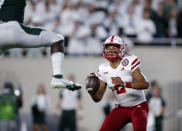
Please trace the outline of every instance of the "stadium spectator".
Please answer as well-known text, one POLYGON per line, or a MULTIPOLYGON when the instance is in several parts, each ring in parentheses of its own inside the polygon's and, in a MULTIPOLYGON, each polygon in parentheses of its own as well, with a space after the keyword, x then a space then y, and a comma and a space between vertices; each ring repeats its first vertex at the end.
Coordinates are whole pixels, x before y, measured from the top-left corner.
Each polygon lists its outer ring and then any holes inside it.
POLYGON ((46 24, 51 23, 54 21, 55 15, 56 17, 55 11, 51 10, 51 3, 48 1, 45 2, 45 6, 44 19, 44 25, 48 25, 46 24))
POLYGON ((169 30, 168 34, 169 32, 169 37, 174 38, 176 38, 178 35, 178 29, 177 31, 178 23, 178 13, 176 8, 172 8, 170 11, 169 23, 168 24, 169 30))
POLYGON ((128 11, 123 18, 123 22, 124 34, 125 34, 129 37, 136 37, 137 33, 137 28, 140 18, 134 15, 134 7, 132 6, 131 5, 128 9, 128 11))
POLYGON ((86 50, 85 50, 87 45, 86 40, 87 42, 88 37, 90 34, 90 29, 89 27, 84 25, 82 21, 78 18, 79 19, 75 20, 74 24, 74 28, 70 35, 68 37, 69 41, 69 45, 67 49, 68 54, 73 56, 74 55, 82 55, 86 54, 86 50), (77 50, 74 49, 77 48, 77 50))
POLYGON ((51 30, 55 32, 60 34, 62 30, 62 26, 61 22, 60 17, 59 15, 55 15, 55 16, 52 22, 46 24, 45 27, 46 29, 51 30))
POLYGON ((78 14, 79 17, 80 15, 80 20, 83 24, 85 22, 88 16, 88 10, 86 4, 85 5, 84 1, 81 1, 77 3, 75 7, 78 14))
POLYGON ((90 25, 91 31, 90 35, 87 40, 86 53, 89 55, 99 55, 102 53, 102 49, 101 42, 102 44, 101 40, 102 40, 107 36, 107 32, 106 31, 101 25, 93 23, 93 24, 90 25))
POLYGON ((112 11, 117 12, 118 12, 119 15, 122 16, 127 12, 127 9, 129 5, 131 2, 131 0, 114 0, 114 2, 112 2, 108 8, 109 13, 110 12, 114 12, 112 11))
POLYGON ((153 15, 151 17, 155 24, 156 28, 156 32, 155 36, 158 37, 166 37, 168 36, 167 31, 168 25, 167 21, 168 22, 164 14, 163 8, 163 4, 161 3, 159 3, 157 8, 153 15))
POLYGON ((97 10, 95 6, 94 1, 93 1, 89 3, 88 6, 88 13, 84 23, 89 26, 93 24, 102 24, 106 16, 105 12, 101 10, 97 10))
POLYGON ((20 99, 17 98, 14 93, 14 88, 12 84, 13 83, 8 82, 4 84, 3 92, 0 96, 0 131, 18 131, 19 129, 18 130, 19 125, 17 125, 18 108, 21 107, 21 103, 20 99))
POLYGON ((66 37, 67 37, 71 34, 74 29, 75 16, 77 16, 77 13, 74 8, 74 4, 69 0, 66 0, 64 3, 63 8, 61 10, 61 18, 60 16, 61 20, 62 27, 61 34, 66 37))
POLYGON ((144 2, 146 1, 143 0, 132 0, 131 5, 132 7, 133 5, 134 11, 135 16, 140 17, 144 16, 143 15, 144 2))
POLYGON ((32 110, 33 126, 33 131, 38 131, 40 129, 43 131, 47 131, 47 125, 46 116, 48 111, 50 107, 50 98, 46 95, 46 91, 44 86, 45 85, 42 84, 38 85, 37 92, 35 96, 33 97, 32 102, 32 110))
POLYGON ((151 89, 150 87, 146 96, 147 101, 149 102, 150 98, 151 100, 152 94, 152 89, 156 87, 159 87, 159 85, 158 81, 154 80, 150 83, 151 89))
MULTIPOLYGON (((153 19, 154 15, 156 14, 156 10, 152 9, 151 5, 152 3, 152 1, 150 0, 146 0, 144 5, 144 9, 142 10, 147 11, 149 11, 150 15, 150 18, 154 23, 155 25, 155 21, 153 19)), ((157 30, 157 29, 156 28, 156 30, 157 30)))
POLYGON ((154 33, 155 35, 156 29, 154 22, 150 19, 150 15, 149 11, 144 11, 143 17, 144 18, 139 21, 140 23, 137 27, 137 38, 140 42, 144 43, 148 43, 152 41, 153 39, 153 38, 154 33))
POLYGON ((154 130, 157 131, 162 131, 163 129, 163 116, 165 112, 166 108, 166 103, 162 96, 161 91, 161 87, 160 89, 159 85, 156 85, 156 86, 152 88, 152 96, 150 100, 149 101, 150 112, 149 114, 153 115, 154 121, 154 130))
MULTIPOLYGON (((84 118, 83 117, 82 111, 83 107, 81 99, 81 92, 77 90, 78 91, 70 91, 66 89, 62 89, 60 92, 60 97, 59 101, 57 105, 57 109, 62 110, 61 113, 60 119, 58 127, 59 125, 59 131, 67 131, 65 130, 73 131, 77 131, 77 112, 78 114, 78 118, 80 119, 84 118)), ((68 79, 73 81, 75 80, 75 76, 71 74, 68 79)))
MULTIPOLYGON (((104 23, 104 27, 105 27, 108 33, 108 35, 117 34, 119 33, 119 30, 123 25, 122 26, 123 22, 121 20, 121 16, 116 10, 112 10, 110 11, 109 12, 108 17, 105 19, 103 23, 104 23)), ((104 40, 106 38, 105 36, 104 40)))
POLYGON ((154 11, 157 11, 158 9, 158 5, 164 1, 162 0, 151 0, 151 4, 153 4, 151 6, 154 11))
POLYGON ((60 11, 62 7, 62 2, 64 1, 52 0, 47 1, 49 0, 46 1, 49 2, 50 2, 50 8, 51 12, 55 13, 53 14, 58 14, 60 11))
POLYGON ((179 12, 178 21, 178 37, 182 38, 182 8, 179 12))
POLYGON ((108 3, 109 5, 108 0, 95 0, 94 4, 95 2, 95 6, 97 9, 101 9, 102 11, 102 9, 106 11, 108 7, 108 3))
POLYGON ((170 15, 169 15, 172 8, 177 8, 176 1, 177 0, 163 0, 163 3, 164 7, 163 6, 165 16, 168 20, 169 19, 170 15))
POLYGON ((31 18, 31 25, 36 26, 43 27, 45 21, 44 17, 45 11, 45 2, 42 0, 33 0, 32 3, 33 4, 35 4, 33 8, 32 9, 32 14, 30 20, 31 18))

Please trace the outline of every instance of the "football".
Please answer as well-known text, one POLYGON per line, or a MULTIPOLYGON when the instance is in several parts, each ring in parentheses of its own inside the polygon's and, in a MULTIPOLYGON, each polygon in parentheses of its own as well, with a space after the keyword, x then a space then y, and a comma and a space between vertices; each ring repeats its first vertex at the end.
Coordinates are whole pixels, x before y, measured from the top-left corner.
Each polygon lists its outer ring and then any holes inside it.
POLYGON ((91 73, 91 74, 87 76, 86 81, 86 88, 89 94, 94 95, 96 93, 100 86, 100 82, 99 78, 94 74, 96 73, 91 73))

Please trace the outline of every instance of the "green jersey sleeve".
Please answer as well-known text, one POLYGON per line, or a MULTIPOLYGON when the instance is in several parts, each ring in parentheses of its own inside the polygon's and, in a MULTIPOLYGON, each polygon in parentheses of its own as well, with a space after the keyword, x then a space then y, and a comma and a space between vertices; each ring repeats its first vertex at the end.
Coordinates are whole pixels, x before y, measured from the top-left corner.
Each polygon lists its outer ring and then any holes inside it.
POLYGON ((0 0, 0 21, 6 22, 9 21, 17 21, 21 23, 23 23, 24 17, 24 9, 26 5, 26 1, 24 0, 0 0))

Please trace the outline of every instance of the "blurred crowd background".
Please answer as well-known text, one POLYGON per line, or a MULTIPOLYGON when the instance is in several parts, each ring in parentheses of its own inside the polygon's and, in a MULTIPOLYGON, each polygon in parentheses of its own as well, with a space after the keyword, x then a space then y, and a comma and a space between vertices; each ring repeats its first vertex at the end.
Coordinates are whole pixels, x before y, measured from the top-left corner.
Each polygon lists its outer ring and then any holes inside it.
MULTIPOLYGON (((25 25, 41 27, 50 30, 63 35, 65 39, 66 54, 71 55, 98 55, 102 54, 102 43, 108 36, 113 35, 118 35, 123 37, 130 48, 137 45, 157 45, 180 46, 182 42, 181 37, 182 39, 182 2, 179 0, 27 0, 27 5, 25 11, 25 17, 24 21, 25 25)), ((49 53, 46 49, 38 49, 41 54, 45 56, 49 53)), ((27 55, 27 50, 25 50, 21 53, 25 56, 27 55)), ((37 55, 34 53, 30 53, 30 55, 37 55)))
MULTIPOLYGON (((26 0, 27 4, 25 12, 24 24, 30 26, 51 30, 64 36, 65 39, 66 55, 64 67, 64 76, 71 80, 75 80, 84 85, 84 81, 87 75, 91 72, 97 72, 98 67, 104 60, 102 56, 102 43, 109 35, 120 35, 128 45, 128 52, 137 55, 142 60, 142 71, 147 77, 150 83, 150 89, 145 92, 150 106, 148 127, 148 131, 182 131, 182 105, 181 101, 182 87, 182 55, 181 51, 182 39, 182 0, 26 0)), ((84 87, 79 92, 71 92, 67 90, 55 90, 50 88, 51 72, 51 63, 49 57, 49 48, 39 48, 35 49, 12 49, 5 52, 0 58, 0 131, 14 130, 21 131, 36 131, 40 128, 44 131, 73 131, 97 131, 105 118, 114 106, 115 104, 112 94, 108 90, 101 104, 95 104, 88 95, 84 87)), ((122 131, 132 131, 132 126, 130 125, 125 127, 122 131)))

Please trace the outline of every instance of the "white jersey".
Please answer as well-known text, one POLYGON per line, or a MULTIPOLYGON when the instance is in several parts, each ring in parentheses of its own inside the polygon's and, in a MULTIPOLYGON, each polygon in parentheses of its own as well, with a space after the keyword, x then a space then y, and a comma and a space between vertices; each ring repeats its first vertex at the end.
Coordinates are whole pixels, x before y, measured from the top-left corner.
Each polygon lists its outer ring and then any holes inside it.
POLYGON ((98 74, 99 79, 107 83, 107 87, 108 87, 112 90, 116 100, 119 105, 127 107, 130 106, 134 106, 143 102, 146 101, 145 95, 143 90, 139 90, 131 88, 125 88, 116 86, 113 84, 112 83, 111 77, 119 77, 122 81, 129 82, 133 82, 132 72, 136 69, 140 67, 140 62, 139 58, 134 55, 125 55, 122 59, 120 65, 115 69, 114 69, 111 67, 109 62, 102 63, 99 67, 98 74))
POLYGON ((66 89, 62 89, 60 92, 60 96, 62 103, 61 108, 64 110, 76 110, 78 107, 78 100, 81 99, 81 92, 77 90, 78 91, 71 91, 66 89))

